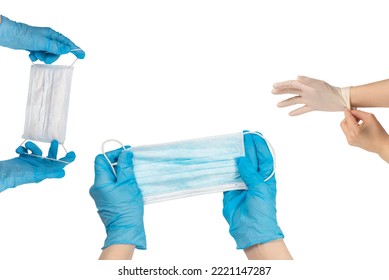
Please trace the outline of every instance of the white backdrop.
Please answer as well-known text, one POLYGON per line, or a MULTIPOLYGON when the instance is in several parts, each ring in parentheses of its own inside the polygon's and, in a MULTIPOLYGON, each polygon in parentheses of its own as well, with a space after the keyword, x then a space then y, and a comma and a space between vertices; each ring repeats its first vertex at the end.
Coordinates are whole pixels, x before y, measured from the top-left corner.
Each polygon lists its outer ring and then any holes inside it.
MULTIPOLYGON (((68 1, 58 4, 45 0, 13 0, 1 4, 0 13, 14 20, 37 26, 49 26, 67 36, 86 51, 86 59, 75 64, 67 132, 66 148, 76 152, 77 160, 66 168, 66 177, 60 180, 48 180, 36 185, 25 185, 0 193, 0 279, 22 279, 22 275, 38 275, 43 279, 67 277, 73 273, 114 279, 116 269, 122 262, 101 263, 96 261, 106 233, 88 191, 94 180, 93 161, 105 139, 115 138, 133 146, 236 132, 245 129, 260 131, 271 141, 276 150, 278 191, 277 202, 279 224, 284 231, 286 244, 296 260, 292 263, 269 262, 274 266, 273 277, 315 274, 315 280, 331 276, 371 276, 387 274, 382 263, 387 262, 388 240, 388 165, 377 156, 348 145, 339 125, 344 113, 326 113, 316 112, 293 118, 286 114, 292 109, 278 109, 275 104, 282 99, 271 94, 272 83, 305 75, 325 80, 336 86, 357 85, 389 78, 389 43, 387 37, 389 22, 385 1, 353 1, 351 5, 338 1, 209 1, 68 1)), ((142 266, 183 264, 194 267, 204 265, 248 265, 244 253, 237 250, 222 214, 222 193, 145 206, 145 222, 148 250, 135 252, 134 262, 142 266)), ((0 157, 2 161, 16 156, 14 150, 21 142, 28 85, 30 62, 27 52, 0 48, 0 115, 2 131, 0 157)), ((389 127, 389 109, 364 109, 374 113, 384 126, 389 127)), ((73 57, 67 54, 58 63, 73 63, 73 57)))

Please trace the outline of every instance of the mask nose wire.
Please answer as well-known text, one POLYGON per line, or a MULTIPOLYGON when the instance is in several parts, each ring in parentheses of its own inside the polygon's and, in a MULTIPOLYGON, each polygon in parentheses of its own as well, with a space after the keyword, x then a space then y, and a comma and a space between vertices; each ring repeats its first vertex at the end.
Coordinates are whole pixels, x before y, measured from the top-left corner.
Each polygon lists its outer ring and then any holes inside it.
POLYGON ((269 140, 266 138, 261 134, 257 132, 244 132, 244 136, 246 134, 254 134, 259 136, 260 137, 265 141, 269 148, 273 158, 273 169, 271 173, 264 181, 265 182, 269 180, 275 175, 276 165, 276 158, 275 151, 269 140))
POLYGON ((109 164, 115 177, 117 177, 117 175, 114 166, 118 165, 117 164, 117 162, 115 162, 111 163, 111 162, 106 154, 105 149, 105 144, 109 142, 115 142, 119 144, 123 149, 124 150, 126 150, 125 146, 118 140, 114 139, 108 139, 103 142, 101 147, 102 153, 105 158, 109 164))

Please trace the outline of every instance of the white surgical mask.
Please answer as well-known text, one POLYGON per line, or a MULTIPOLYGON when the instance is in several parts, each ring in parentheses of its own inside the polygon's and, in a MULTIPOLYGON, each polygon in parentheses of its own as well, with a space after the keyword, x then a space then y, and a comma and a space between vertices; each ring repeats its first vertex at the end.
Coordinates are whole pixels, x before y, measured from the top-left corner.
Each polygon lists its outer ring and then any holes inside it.
MULTIPOLYGON (((160 144, 134 147, 127 149, 133 153, 133 166, 135 178, 142 193, 145 204, 150 203, 203 194, 235 190, 241 190, 247 188, 239 174, 235 159, 239 157, 245 156, 244 138, 244 133, 238 133, 160 144)), ((266 180, 270 179, 274 174, 274 169, 273 171, 266 180)), ((108 140, 103 143, 103 153, 105 156, 104 147, 105 142, 113 140, 108 140)), ((106 157, 111 166, 115 174, 115 169, 106 157)), ((262 134, 257 134, 263 138, 262 134)), ((125 148, 123 152, 127 152, 125 148)))
POLYGON ((34 64, 31 66, 28 96, 26 109, 24 133, 22 137, 27 140, 34 140, 42 142, 50 142, 55 139, 61 144, 65 142, 69 102, 70 96, 73 68, 74 66, 34 64))

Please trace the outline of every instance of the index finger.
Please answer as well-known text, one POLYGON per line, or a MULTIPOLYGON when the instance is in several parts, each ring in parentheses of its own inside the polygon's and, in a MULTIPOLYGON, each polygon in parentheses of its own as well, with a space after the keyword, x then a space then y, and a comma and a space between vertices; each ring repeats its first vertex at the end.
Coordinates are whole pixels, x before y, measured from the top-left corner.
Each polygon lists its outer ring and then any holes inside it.
POLYGON ((268 146, 268 143, 260 136, 258 132, 253 133, 253 132, 244 134, 244 140, 246 153, 246 157, 249 158, 252 163, 257 167, 257 171, 259 172, 261 176, 265 178, 269 176, 272 172, 274 168, 274 162, 272 154, 268 146))
POLYGON ((300 82, 296 80, 288 80, 286 81, 278 82, 273 84, 273 88, 276 89, 293 89, 302 90, 304 87, 304 85, 300 82))

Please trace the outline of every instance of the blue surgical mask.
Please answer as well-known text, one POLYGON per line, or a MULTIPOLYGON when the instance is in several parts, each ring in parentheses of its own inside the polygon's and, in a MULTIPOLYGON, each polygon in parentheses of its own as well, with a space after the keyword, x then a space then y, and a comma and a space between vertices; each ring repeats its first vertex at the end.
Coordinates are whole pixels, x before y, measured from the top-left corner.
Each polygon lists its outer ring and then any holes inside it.
POLYGON ((235 159, 239 157, 245 156, 244 136, 242 132, 238 133, 160 144, 134 147, 127 149, 133 153, 134 176, 142 193, 145 204, 150 203, 203 194, 235 190, 241 190, 247 188, 240 176, 237 167, 235 159))

